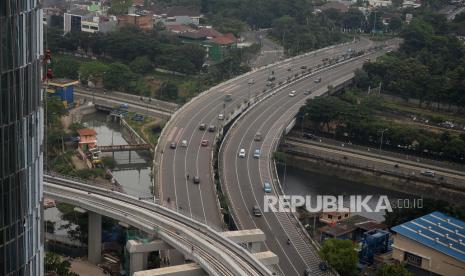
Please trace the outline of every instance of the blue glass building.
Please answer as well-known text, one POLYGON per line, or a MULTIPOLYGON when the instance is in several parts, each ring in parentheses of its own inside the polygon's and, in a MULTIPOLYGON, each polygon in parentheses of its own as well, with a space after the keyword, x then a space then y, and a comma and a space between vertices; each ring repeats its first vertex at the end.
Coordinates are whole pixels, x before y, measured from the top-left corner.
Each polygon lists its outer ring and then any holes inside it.
POLYGON ((4 276, 15 275, 43 275, 42 199, 43 149, 43 117, 41 85, 41 73, 42 67, 41 56, 43 52, 42 45, 42 12, 39 7, 39 0, 0 0, 0 275, 4 276))

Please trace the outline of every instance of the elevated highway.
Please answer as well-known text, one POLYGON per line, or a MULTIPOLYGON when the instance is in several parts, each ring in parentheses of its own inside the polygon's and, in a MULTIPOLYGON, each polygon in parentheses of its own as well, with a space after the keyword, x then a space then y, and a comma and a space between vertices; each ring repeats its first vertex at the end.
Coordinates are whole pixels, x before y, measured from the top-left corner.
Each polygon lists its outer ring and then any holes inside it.
POLYGON ((328 94, 328 86, 337 87, 352 79, 354 70, 362 66, 367 58, 373 59, 387 50, 373 52, 316 71, 307 77, 276 90, 273 96, 257 103, 240 116, 234 123, 224 139, 219 156, 220 164, 219 168, 223 187, 229 199, 236 220, 241 228, 258 228, 264 231, 271 238, 266 241, 266 248, 272 251, 280 257, 279 272, 283 275, 300 275, 306 267, 311 269, 314 275, 326 274, 318 269, 318 265, 321 261, 317 253, 318 246, 314 244, 293 214, 287 213, 264 213, 261 218, 254 217, 251 211, 252 207, 256 205, 263 207, 265 194, 263 186, 266 181, 272 185, 271 195, 279 195, 283 194, 276 172, 273 155, 284 131, 307 99, 328 94), (254 137, 259 131, 264 138, 255 142, 254 137), (245 149, 246 157, 242 158, 237 155, 241 149, 245 149), (260 150, 260 158, 254 158, 255 150, 260 150), (291 96, 290 91, 295 91, 295 95, 291 96), (322 82, 314 82, 320 78, 322 82), (290 245, 286 242, 291 241, 290 245))
POLYGON ((88 185, 78 181, 56 176, 44 175, 44 195, 55 200, 68 203, 89 211, 109 217, 135 227, 145 232, 156 236, 195 261, 210 275, 271 275, 270 271, 255 257, 249 252, 225 236, 209 227, 176 212, 153 203, 144 201, 118 192, 88 185))
POLYGON ((156 197, 166 202, 168 198, 175 208, 179 208, 201 219, 202 222, 211 225, 222 226, 218 200, 212 172, 213 146, 222 133, 223 126, 235 118, 249 106, 258 100, 264 98, 274 90, 266 84, 271 74, 277 79, 273 82, 277 85, 294 79, 296 75, 301 76, 303 72, 308 73, 308 68, 323 64, 322 60, 340 57, 349 50, 358 51, 369 48, 374 44, 370 40, 363 39, 340 45, 333 46, 322 49, 250 72, 216 86, 204 92, 176 111, 166 125, 160 137, 155 153, 154 163, 155 173, 154 182, 156 197), (198 130, 201 123, 215 126, 217 131, 211 132, 198 130), (192 176, 200 177, 200 185, 193 185, 192 176), (201 140, 208 140, 208 146, 201 146, 201 140), (225 101, 225 95, 231 95, 231 101, 225 101), (180 147, 179 143, 186 141, 186 147, 180 147), (179 145, 175 148, 170 148, 173 142, 179 145), (218 118, 219 114, 223 114, 224 119, 218 118), (191 176, 188 180, 187 175, 191 176))
MULTIPOLYGON (((155 154, 154 165, 158 170, 154 180, 158 198, 163 201, 170 200, 174 207, 186 211, 206 224, 218 226, 222 224, 213 176, 212 165, 214 149, 212 145, 221 136, 223 126, 247 110, 251 110, 251 118, 258 118, 267 122, 261 128, 267 140, 263 142, 262 152, 267 152, 270 157, 283 128, 286 124, 278 115, 292 118, 298 108, 304 100, 301 84, 296 84, 296 80, 306 74, 317 71, 329 66, 325 60, 333 59, 344 60, 343 56, 349 52, 373 51, 375 43, 364 39, 363 40, 330 47, 259 69, 221 84, 201 94, 176 112, 163 131, 155 154), (278 93, 282 88, 270 88, 267 84, 270 74, 277 79, 273 82, 282 87, 286 86, 287 92, 278 93), (198 130, 201 123, 215 126, 219 131, 211 132, 198 130), (286 93, 294 89, 300 89, 298 97, 289 98, 286 93), (180 143, 186 141, 187 147, 171 147, 171 143, 180 143), (200 184, 193 184, 191 176, 199 176, 200 184), (209 146, 205 147, 201 145, 201 140, 209 140, 209 146), (229 102, 225 102, 225 97, 228 93, 233 99, 229 102), (267 109, 265 104, 255 104, 262 101, 269 104, 267 109), (218 114, 224 114, 224 120, 219 119, 218 114), (266 115, 261 114, 265 109, 266 115)), ((262 226, 272 238, 264 245, 279 256, 280 264, 274 271, 283 275, 301 275, 305 268, 312 268, 315 272, 319 261, 316 253, 316 249, 302 241, 305 236, 296 225, 297 221, 288 218, 289 214, 279 214, 282 218, 265 219, 261 224, 250 223, 251 203, 259 203, 249 188, 242 192, 239 185, 250 185, 248 178, 250 174, 260 178, 259 172, 271 173, 269 158, 259 162, 260 166, 249 170, 242 167, 236 171, 237 145, 232 145, 224 160, 220 156, 220 161, 229 163, 221 165, 226 171, 238 173, 236 179, 226 179, 230 183, 225 187, 239 228, 245 229, 262 226), (287 237, 292 240, 292 247, 286 244, 287 237), (242 196, 249 197, 244 204, 242 196)), ((368 56, 361 58, 344 61, 347 65, 342 67, 334 65, 327 70, 322 82, 308 88, 316 89, 324 87, 334 81, 343 82, 351 78, 353 70, 361 65, 368 56)), ((237 124, 247 129, 255 121, 251 119, 237 124)), ((247 149, 249 156, 253 155, 251 147, 247 149)), ((248 133, 257 132, 250 127, 248 133)), ((260 179, 255 183, 263 183, 260 179)), ((252 165, 247 162, 244 166, 252 165)), ((248 134, 247 139, 253 137, 248 134)))

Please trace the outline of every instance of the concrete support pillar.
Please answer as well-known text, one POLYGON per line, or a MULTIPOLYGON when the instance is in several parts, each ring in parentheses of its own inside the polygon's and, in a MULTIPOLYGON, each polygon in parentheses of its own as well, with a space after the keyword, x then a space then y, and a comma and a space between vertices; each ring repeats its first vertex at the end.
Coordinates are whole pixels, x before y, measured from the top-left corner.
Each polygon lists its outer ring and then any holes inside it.
POLYGON ((132 275, 136 272, 145 270, 147 267, 147 253, 130 253, 130 274, 128 275, 132 275))
POLYGON ((157 251, 162 250, 172 249, 173 248, 163 241, 158 239, 152 241, 147 243, 143 243, 139 241, 135 240, 128 240, 126 244, 126 249, 130 257, 130 275, 136 272, 145 270, 147 267, 148 257, 149 253, 157 251))
POLYGON ((261 242, 251 242, 250 244, 249 242, 249 247, 252 253, 256 253, 261 251, 261 242))
POLYGON ((89 212, 89 223, 88 246, 88 261, 94 264, 99 264, 101 261, 101 253, 102 241, 101 243, 102 231, 101 229, 102 225, 102 219, 101 215, 93 212, 89 212))

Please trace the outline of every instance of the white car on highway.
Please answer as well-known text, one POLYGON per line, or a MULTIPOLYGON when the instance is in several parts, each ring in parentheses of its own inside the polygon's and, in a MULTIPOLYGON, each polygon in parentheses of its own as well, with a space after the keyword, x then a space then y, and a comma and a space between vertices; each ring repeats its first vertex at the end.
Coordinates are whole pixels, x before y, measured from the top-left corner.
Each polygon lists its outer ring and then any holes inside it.
POLYGON ((224 120, 224 114, 220 113, 218 116, 219 121, 220 120, 224 120))
POLYGON ((241 158, 245 158, 246 156, 246 154, 245 149, 240 149, 239 153, 239 157, 241 158))
POLYGON ((296 95, 296 91, 294 90, 290 92, 289 95, 290 97, 294 97, 296 95))

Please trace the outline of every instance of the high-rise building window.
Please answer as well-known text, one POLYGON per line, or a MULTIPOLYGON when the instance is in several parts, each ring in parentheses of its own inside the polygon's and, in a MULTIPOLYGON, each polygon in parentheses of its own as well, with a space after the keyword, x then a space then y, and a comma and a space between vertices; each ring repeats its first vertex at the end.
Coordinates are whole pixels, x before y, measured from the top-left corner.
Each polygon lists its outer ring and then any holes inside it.
POLYGON ((42 153, 38 149, 42 148, 42 123, 42 109, 40 101, 40 89, 42 30, 42 13, 38 6, 38 0, 0 0, 0 275, 27 275, 34 276, 43 274, 43 270, 40 266, 43 255, 43 243, 41 229, 41 207, 42 195, 38 194, 41 190, 42 176, 40 174, 43 161, 42 153))

